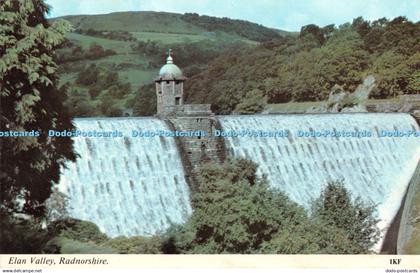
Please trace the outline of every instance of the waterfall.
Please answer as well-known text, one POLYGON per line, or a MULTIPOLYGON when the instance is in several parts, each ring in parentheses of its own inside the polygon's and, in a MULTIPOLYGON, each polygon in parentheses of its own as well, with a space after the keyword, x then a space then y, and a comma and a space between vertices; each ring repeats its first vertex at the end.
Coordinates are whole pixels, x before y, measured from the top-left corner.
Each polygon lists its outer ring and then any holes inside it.
MULTIPOLYGON (((228 152, 232 156, 251 159, 258 164, 258 175, 266 174, 270 185, 285 192, 292 200, 308 209, 328 181, 341 180, 354 197, 359 196, 366 202, 377 205, 378 216, 380 220, 379 227, 385 233, 398 210, 410 180, 420 159, 420 137, 379 137, 378 133, 383 131, 419 131, 419 126, 411 116, 406 114, 373 114, 278 115, 228 116, 218 117, 224 132, 249 130, 271 132, 288 132, 283 135, 259 137, 249 136, 232 137, 228 136, 224 138, 228 152), (309 134, 328 130, 332 132, 353 131, 358 133, 371 132, 371 137, 321 137, 299 136, 299 130, 309 134)), ((71 217, 94 222, 104 232, 111 237, 155 234, 166 229, 172 223, 183 223, 192 212, 189 189, 184 177, 182 161, 172 137, 131 137, 132 130, 141 131, 169 130, 164 122, 155 118, 86 118, 73 121, 80 131, 121 131, 124 137, 75 137, 75 150, 80 156, 75 163, 69 162, 61 174, 60 190, 68 196, 68 211, 71 217)))
POLYGON ((231 156, 249 158, 259 165, 258 175, 266 174, 271 186, 284 192, 294 201, 308 209, 312 201, 319 196, 327 181, 341 180, 354 197, 359 196, 366 202, 378 205, 377 210, 380 219, 379 228, 385 233, 397 212, 411 178, 420 159, 420 137, 379 137, 378 135, 382 130, 395 131, 420 131, 416 122, 409 114, 385 114, 334 114, 312 115, 266 115, 244 116, 224 116, 219 119, 224 131, 260 130, 269 132, 283 130, 287 132, 283 137, 225 137, 226 146, 231 156), (298 130, 310 132, 329 130, 338 132, 347 131, 354 131, 361 132, 365 130, 373 133, 371 137, 299 137, 298 130))
POLYGON ((112 131, 117 130, 123 133, 124 137, 74 137, 74 144, 75 150, 80 156, 75 163, 70 162, 62 172, 59 189, 68 196, 68 211, 70 216, 76 218, 93 222, 104 232, 111 237, 122 235, 128 236, 139 235, 150 235, 164 230, 172 223, 183 223, 192 211, 190 204, 189 189, 184 177, 182 163, 173 138, 161 137, 148 137, 136 138, 131 135, 131 130, 168 130, 164 122, 154 118, 104 118, 100 119, 75 119, 74 123, 77 129, 84 131, 112 131))

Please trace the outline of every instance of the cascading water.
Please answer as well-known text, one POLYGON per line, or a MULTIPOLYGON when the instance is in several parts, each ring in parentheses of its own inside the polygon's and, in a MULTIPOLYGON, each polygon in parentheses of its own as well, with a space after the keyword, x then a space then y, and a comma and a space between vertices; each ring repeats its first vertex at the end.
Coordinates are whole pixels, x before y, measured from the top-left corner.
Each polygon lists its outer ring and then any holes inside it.
POLYGON ((118 130, 123 133, 125 137, 74 137, 75 150, 80 156, 75 163, 67 163, 67 169, 63 170, 60 183, 60 190, 68 196, 68 210, 70 216, 95 223, 103 232, 112 237, 120 235, 130 236, 137 235, 149 235, 165 229, 172 223, 183 223, 192 212, 189 197, 189 189, 184 177, 182 163, 173 138, 149 137, 136 138, 131 136, 132 130, 168 130, 164 122, 154 118, 105 118, 103 119, 74 119, 75 126, 82 131, 111 131, 118 130))
POLYGON ((266 174, 271 186, 283 191, 294 201, 309 209, 311 200, 317 198, 327 181, 342 180, 347 189, 351 191, 354 196, 359 196, 367 202, 378 205, 378 216, 382 221, 378 224, 384 234, 390 225, 400 206, 410 180, 420 159, 420 137, 378 137, 378 131, 384 130, 391 131, 420 131, 416 122, 409 114, 326 114, 322 115, 266 115, 244 116, 225 116, 219 118, 224 131, 259 130, 269 132, 281 130, 288 130, 288 137, 225 137, 226 146, 230 155, 251 159, 259 165, 258 174, 266 174), (329 130, 344 131, 358 131, 367 130, 373 133, 372 137, 298 137, 298 130, 310 132, 329 130))
MULTIPOLYGON (((378 131, 419 131, 419 127, 413 118, 406 114, 326 114, 322 115, 278 115, 228 116, 218 117, 224 131, 258 130, 268 132, 288 130, 288 137, 224 137, 229 154, 233 156, 248 158, 259 164, 258 175, 266 174, 271 186, 282 190, 293 200, 307 208, 313 199, 317 198, 327 181, 342 180, 354 196, 359 196, 366 201, 378 205, 379 227, 385 232, 399 208, 409 182, 420 159, 420 137, 377 137, 378 131), (328 130, 335 131, 369 131, 373 133, 373 137, 298 137, 297 130, 312 132, 328 130)), ((163 121, 153 118, 104 118, 100 119, 75 119, 75 126, 82 131, 111 131, 118 130, 124 133, 124 137, 75 137, 75 150, 80 156, 75 163, 69 163, 62 173, 60 188, 69 198, 68 210, 71 217, 94 222, 111 237, 155 234, 166 229, 171 223, 183 223, 192 212, 187 184, 184 177, 182 162, 173 138, 167 137, 131 137, 131 131, 169 130, 163 121)))

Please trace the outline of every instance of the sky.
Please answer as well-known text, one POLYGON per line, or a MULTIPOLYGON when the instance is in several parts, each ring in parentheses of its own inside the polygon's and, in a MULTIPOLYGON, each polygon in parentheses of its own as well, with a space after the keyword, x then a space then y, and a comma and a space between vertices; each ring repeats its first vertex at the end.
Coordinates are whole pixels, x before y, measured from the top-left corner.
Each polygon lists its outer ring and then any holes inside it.
POLYGON ((102 14, 120 11, 160 11, 181 13, 192 12, 204 15, 246 20, 271 27, 289 31, 299 31, 302 26, 313 23, 322 26, 330 24, 340 25, 346 22, 351 22, 354 17, 362 16, 369 21, 384 17, 391 18, 398 16, 405 16, 411 21, 420 21, 420 0, 45 0, 53 8, 49 17, 57 17, 66 15, 87 14, 102 14))

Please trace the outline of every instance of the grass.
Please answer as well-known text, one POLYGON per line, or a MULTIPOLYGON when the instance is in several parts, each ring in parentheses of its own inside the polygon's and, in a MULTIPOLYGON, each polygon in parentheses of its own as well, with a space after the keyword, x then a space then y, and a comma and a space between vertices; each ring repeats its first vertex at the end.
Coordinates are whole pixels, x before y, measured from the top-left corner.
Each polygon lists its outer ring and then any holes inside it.
POLYGON ((396 98, 382 99, 368 99, 368 100, 364 102, 367 103, 375 103, 377 104, 384 103, 384 104, 392 102, 400 102, 400 100, 397 96, 396 98))
POLYGON ((266 110, 270 112, 271 113, 275 113, 279 112, 284 113, 302 113, 313 107, 317 107, 321 105, 323 102, 288 102, 290 103, 269 104, 266 106, 266 110))
POLYGON ((76 73, 66 73, 61 75, 60 74, 59 81, 59 86, 63 86, 62 85, 68 82, 72 82, 76 79, 77 75, 76 73))
POLYGON ((146 68, 151 58, 139 54, 129 53, 123 53, 125 54, 120 54, 108 56, 107 57, 95 60, 84 60, 83 62, 88 64, 93 63, 100 66, 114 70, 116 69, 121 70, 128 68, 133 67, 140 70, 146 68))
POLYGON ((145 84, 152 82, 154 78, 158 76, 158 70, 144 70, 132 69, 129 69, 121 71, 120 70, 119 75, 120 79, 124 82, 130 82, 132 86, 133 90, 137 90, 138 88, 139 87, 145 84))
POLYGON ((137 40, 142 41, 155 41, 162 44, 167 44, 184 43, 195 42, 209 39, 213 38, 211 36, 199 34, 179 34, 167 33, 145 32, 131 32, 132 34, 137 40))
MULTIPOLYGON (((266 110, 270 113, 303 113, 313 107, 318 107, 322 105, 326 101, 317 101, 313 102, 294 102, 274 104, 269 104, 266 106, 266 110)), ((401 100, 398 98, 393 98, 389 99, 370 99, 363 102, 361 103, 366 104, 372 103, 381 104, 385 104, 393 102, 398 102, 401 100)))
POLYGON ((199 34, 205 31, 204 29, 182 20, 180 14, 161 12, 118 12, 107 14, 85 16, 87 15, 67 16, 62 18, 71 22, 75 28, 102 30, 111 31, 148 32, 152 31, 155 32, 189 34, 199 34))
POLYGON ((102 38, 84 35, 71 32, 70 32, 66 34, 66 36, 69 40, 79 45, 84 49, 88 49, 92 43, 96 43, 100 45, 105 49, 109 49, 113 50, 118 53, 122 54, 131 51, 130 44, 129 42, 123 41, 113 40, 102 38))
MULTIPOLYGON (((254 45, 258 43, 238 36, 225 33, 210 33, 204 30, 182 20, 179 14, 152 12, 128 12, 126 13, 114 13, 105 15, 79 16, 68 16, 64 18, 70 21, 77 28, 103 30, 110 31, 117 30, 129 31, 138 41, 154 41, 161 45, 165 45, 181 43, 190 43, 208 40, 217 43, 225 41, 239 40, 254 45)), ((105 49, 114 50, 117 54, 95 60, 85 60, 77 61, 67 65, 67 70, 61 74, 60 80, 60 84, 74 80, 77 72, 88 64, 95 64, 99 67, 112 71, 118 72, 121 79, 125 82, 129 82, 132 86, 132 90, 136 90, 140 86, 152 82, 159 70, 150 67, 150 62, 157 62, 148 56, 134 53, 131 47, 135 42, 114 40, 75 33, 66 33, 67 38, 73 43, 80 46, 86 51, 93 43, 101 45, 105 49)), ((67 54, 71 54, 69 49, 67 54)))
MULTIPOLYGON (((140 41, 155 41, 161 44, 168 44, 183 43, 194 42, 211 39, 214 37, 208 35, 190 34, 177 34, 167 33, 145 32, 131 32, 136 39, 140 41)), ((83 47, 85 49, 89 48, 92 43, 96 43, 102 45, 106 49, 110 49, 115 51, 119 53, 130 52, 131 50, 130 46, 132 42, 122 41, 90 36, 71 32, 66 34, 67 38, 83 47)))
MULTIPOLYGON (((149 58, 135 54, 119 54, 96 60, 86 60, 79 63, 85 66, 91 64, 95 64, 99 67, 104 69, 110 71, 118 72, 120 80, 123 82, 127 82, 131 84, 133 90, 137 90, 141 86, 148 83, 152 82, 154 78, 158 75, 158 69, 151 69, 147 67, 149 60, 149 58)), ((60 85, 65 83, 74 81, 77 77, 77 71, 68 71, 61 74, 60 77, 60 85)))
POLYGON ((148 41, 148 40, 157 42, 161 44, 191 43, 205 40, 218 41, 230 41, 234 40, 240 41, 246 43, 250 45, 256 45, 259 43, 236 35, 223 33, 214 34, 207 32, 203 32, 199 34, 180 34, 168 33, 146 32, 130 32, 137 40, 142 41, 148 41))

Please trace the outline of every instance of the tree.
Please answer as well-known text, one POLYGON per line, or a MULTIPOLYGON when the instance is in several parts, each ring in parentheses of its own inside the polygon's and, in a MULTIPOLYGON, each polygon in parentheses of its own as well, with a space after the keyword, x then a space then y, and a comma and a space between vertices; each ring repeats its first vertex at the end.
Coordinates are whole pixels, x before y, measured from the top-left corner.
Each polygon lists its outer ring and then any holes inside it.
POLYGON ((47 231, 33 225, 30 221, 22 219, 16 219, 9 214, 4 210, 0 210, 0 254, 38 254, 42 253, 42 250, 45 245, 51 238, 47 231))
POLYGON ((98 82, 98 77, 99 79, 100 72, 99 68, 97 68, 96 64, 90 64, 90 65, 86 67, 78 73, 77 80, 76 78, 76 83, 81 84, 79 85, 89 86, 98 82))
POLYGON ((410 72, 408 80, 407 91, 408 94, 420 94, 420 53, 418 52, 417 52, 407 60, 407 66, 410 72))
POLYGON ((325 39, 323 31, 320 27, 314 24, 310 24, 302 27, 301 26, 300 37, 303 37, 307 35, 312 35, 319 44, 319 45, 323 45, 325 41, 325 39))
POLYGON ((391 51, 387 51, 378 57, 373 66, 373 70, 378 76, 379 82, 378 87, 372 95, 374 97, 379 98, 383 98, 405 94, 415 94, 419 93, 420 81, 419 73, 420 65, 420 54, 416 53, 407 59, 404 55, 391 51))
POLYGON ((259 252, 266 254, 354 254, 354 250, 353 243, 346 237, 346 233, 343 229, 332 226, 322 221, 315 219, 309 219, 292 230, 287 230, 277 233, 272 240, 263 243, 259 252))
POLYGON ((124 97, 124 96, 128 94, 131 88, 131 84, 129 83, 116 83, 118 84, 111 85, 108 89, 108 91, 107 91, 110 96, 115 99, 120 99, 124 97))
POLYGON ((7 131, 30 132, 34 130, 41 134, 37 137, 0 137, 0 182, 1 203, 0 208, 8 213, 24 213, 39 217, 43 215, 45 209, 43 203, 51 195, 51 186, 59 181, 60 169, 64 164, 66 160, 75 160, 75 155, 72 150, 72 140, 68 138, 47 138, 47 130, 72 130, 71 118, 62 103, 64 95, 57 89, 57 67, 54 61, 54 50, 64 39, 64 33, 71 28, 65 21, 57 20, 51 26, 44 16, 49 8, 42 0, 29 0, 25 1, 9 0, 0 1, 0 131, 7 131))
POLYGON ((258 113, 264 110, 265 105, 265 101, 263 91, 256 89, 254 89, 247 93, 244 99, 236 106, 235 111, 235 112, 243 114, 251 114, 258 113))
POLYGON ((203 166, 199 173, 198 179, 199 189, 192 197, 193 213, 186 223, 182 226, 173 226, 162 238, 162 249, 164 253, 179 253, 214 254, 218 253, 311 254, 344 254, 369 253, 370 249, 377 240, 376 219, 372 217, 373 208, 364 206, 360 201, 351 202, 349 193, 342 187, 335 184, 326 188, 315 204, 314 209, 311 215, 281 192, 270 187, 264 177, 260 178, 256 176, 256 166, 253 162, 243 159, 230 159, 221 165, 210 164, 203 166))
POLYGON ((107 88, 111 86, 120 82, 119 76, 117 72, 107 72, 103 81, 104 81, 103 88, 107 88))
POLYGON ((70 110, 71 115, 75 117, 87 117, 92 115, 93 111, 93 107, 88 94, 89 93, 84 90, 74 89, 70 89, 68 93, 69 93, 68 99, 66 100, 65 104, 70 110))
POLYGON ((328 92, 335 84, 341 85, 346 90, 356 90, 357 85, 361 83, 362 75, 363 71, 369 66, 369 57, 368 52, 365 51, 363 41, 360 37, 360 35, 354 31, 350 30, 351 31, 342 31, 333 37, 320 49, 315 49, 320 51, 319 69, 321 76, 321 80, 324 84, 324 90, 328 92))
POLYGON ((96 43, 92 43, 89 48, 85 55, 85 58, 90 59, 97 59, 108 56, 117 54, 116 53, 116 52, 112 50, 104 50, 104 48, 100 45, 96 43))
POLYGON ((364 204, 360 198, 356 198, 353 200, 350 194, 341 182, 329 182, 319 197, 313 204, 312 213, 315 218, 329 225, 345 231, 345 238, 352 243, 352 253, 356 254, 363 253, 368 253, 374 245, 378 242, 379 238, 380 232, 377 226, 378 221, 374 214, 375 210, 375 206, 369 206, 364 204))
POLYGON ((117 117, 122 115, 122 112, 118 107, 115 102, 115 100, 109 93, 105 93, 101 98, 101 102, 99 106, 100 112, 101 110, 102 115, 110 117, 117 117))
POLYGON ((135 98, 130 101, 132 105, 127 105, 133 107, 134 115, 145 116, 150 116, 155 114, 156 112, 156 102, 155 85, 153 84, 149 84, 147 85, 141 86, 136 93, 135 98))
POLYGON ((366 21, 362 18, 364 17, 358 17, 354 19, 353 18, 352 27, 361 37, 365 37, 370 31, 371 30, 370 23, 369 21, 366 21))
POLYGON ((274 190, 270 190, 267 181, 263 179, 258 179, 255 172, 257 167, 254 163, 243 159, 230 160, 222 165, 207 165, 200 171, 199 190, 193 197, 194 212, 185 225, 179 230, 172 231, 166 240, 172 243, 173 247, 166 243, 166 249, 174 252, 195 253, 254 253, 258 252, 263 242, 269 241, 278 233, 286 230, 290 233, 307 218, 305 211, 282 193, 274 190))

